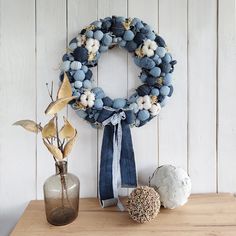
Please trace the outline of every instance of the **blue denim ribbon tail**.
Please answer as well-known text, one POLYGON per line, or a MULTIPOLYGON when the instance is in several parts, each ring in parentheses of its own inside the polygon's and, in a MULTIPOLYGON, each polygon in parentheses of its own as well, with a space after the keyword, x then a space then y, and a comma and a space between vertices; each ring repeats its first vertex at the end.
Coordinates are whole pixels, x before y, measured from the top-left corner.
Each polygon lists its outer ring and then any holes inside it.
POLYGON ((124 208, 119 200, 118 191, 120 187, 132 188, 137 186, 136 170, 135 163, 134 154, 131 135, 130 128, 130 124, 132 124, 134 118, 132 110, 121 110, 117 111, 113 109, 108 108, 104 108, 99 117, 98 116, 98 121, 102 123, 104 127, 103 141, 102 143, 101 158, 100 169, 99 188, 100 202, 102 207, 105 207, 113 205, 117 205, 120 209, 120 210, 124 210, 124 208))

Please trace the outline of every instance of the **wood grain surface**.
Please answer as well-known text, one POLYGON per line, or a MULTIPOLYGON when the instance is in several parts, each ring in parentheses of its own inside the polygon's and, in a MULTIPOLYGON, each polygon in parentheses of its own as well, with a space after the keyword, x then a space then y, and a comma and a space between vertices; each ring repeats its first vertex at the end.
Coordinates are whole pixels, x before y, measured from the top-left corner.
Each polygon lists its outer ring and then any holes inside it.
POLYGON ((125 235, 129 236, 134 235, 150 235, 167 236, 171 235, 184 236, 201 236, 205 235, 214 236, 230 236, 236 235, 236 200, 234 196, 230 194, 204 194, 202 195, 193 195, 185 206, 172 210, 162 208, 160 214, 152 222, 144 224, 135 223, 129 216, 127 212, 120 212, 114 207, 103 209, 99 207, 98 199, 92 198, 81 199, 80 204, 80 210, 78 218, 72 223, 66 226, 56 227, 48 224, 45 217, 44 206, 43 201, 31 201, 23 215, 10 236, 47 235, 84 235, 88 236, 92 235, 101 236, 111 235, 113 236, 118 235, 120 236, 125 235))

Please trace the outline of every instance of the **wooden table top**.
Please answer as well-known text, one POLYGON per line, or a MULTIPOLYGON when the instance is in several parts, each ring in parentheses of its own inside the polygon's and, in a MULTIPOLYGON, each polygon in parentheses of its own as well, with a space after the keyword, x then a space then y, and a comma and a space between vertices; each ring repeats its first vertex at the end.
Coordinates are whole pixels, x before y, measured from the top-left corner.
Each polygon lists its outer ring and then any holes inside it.
POLYGON ((204 235, 211 236, 236 236, 236 198, 231 194, 203 194, 201 195, 192 195, 185 206, 172 210, 162 208, 160 213, 152 222, 144 224, 135 223, 129 216, 127 212, 120 212, 114 207, 102 209, 99 205, 98 200, 94 198, 80 199, 80 210, 78 218, 71 224, 64 226, 53 226, 47 223, 45 216, 43 201, 31 201, 16 226, 11 235, 14 236, 50 235, 54 236, 81 235, 88 236, 92 235, 101 236, 105 236, 109 235, 116 236, 146 236, 150 235, 163 236, 167 236, 171 235, 178 236, 200 236, 204 235))

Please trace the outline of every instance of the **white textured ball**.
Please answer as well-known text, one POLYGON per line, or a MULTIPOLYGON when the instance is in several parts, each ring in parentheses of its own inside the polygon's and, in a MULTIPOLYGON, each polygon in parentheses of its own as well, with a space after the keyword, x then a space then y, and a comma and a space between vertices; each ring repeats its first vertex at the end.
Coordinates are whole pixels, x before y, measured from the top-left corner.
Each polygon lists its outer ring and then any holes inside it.
POLYGON ((166 208, 174 209, 175 208, 184 205, 187 201, 191 193, 191 181, 186 171, 181 168, 172 166, 173 165, 164 165, 157 168, 157 169, 154 173, 150 181, 150 186, 153 187, 159 193, 160 197, 161 204, 166 208))

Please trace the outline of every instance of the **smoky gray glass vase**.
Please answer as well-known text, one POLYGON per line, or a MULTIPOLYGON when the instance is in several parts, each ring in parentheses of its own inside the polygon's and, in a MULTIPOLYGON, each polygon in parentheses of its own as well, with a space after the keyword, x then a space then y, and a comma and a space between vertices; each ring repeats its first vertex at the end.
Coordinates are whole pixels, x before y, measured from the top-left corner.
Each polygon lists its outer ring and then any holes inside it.
POLYGON ((78 178, 72 174, 67 172, 67 161, 56 162, 56 174, 51 176, 45 181, 43 189, 44 189, 44 197, 46 216, 48 222, 53 225, 59 226, 69 224, 77 218, 79 209, 80 182, 78 178))

